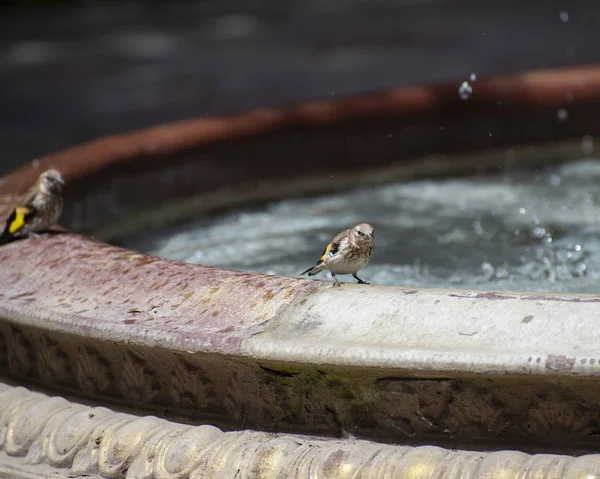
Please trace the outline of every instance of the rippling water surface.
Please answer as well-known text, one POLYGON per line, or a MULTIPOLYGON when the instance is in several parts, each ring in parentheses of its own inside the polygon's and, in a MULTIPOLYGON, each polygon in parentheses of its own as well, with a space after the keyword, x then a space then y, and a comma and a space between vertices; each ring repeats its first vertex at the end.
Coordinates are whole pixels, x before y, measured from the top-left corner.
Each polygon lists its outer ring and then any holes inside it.
MULTIPOLYGON (((515 171, 471 178, 419 181, 358 189, 338 194, 274 202, 259 208, 232 211, 216 217, 201 218, 180 226, 148 235, 127 238, 119 243, 129 248, 172 259, 247 271, 294 276, 315 263, 324 247, 335 233, 360 222, 370 222, 376 229, 376 243, 372 261, 359 275, 364 279, 375 284, 480 289, 600 293, 600 160, 585 159, 539 171, 515 171)), ((327 278, 326 272, 315 278, 327 278)))

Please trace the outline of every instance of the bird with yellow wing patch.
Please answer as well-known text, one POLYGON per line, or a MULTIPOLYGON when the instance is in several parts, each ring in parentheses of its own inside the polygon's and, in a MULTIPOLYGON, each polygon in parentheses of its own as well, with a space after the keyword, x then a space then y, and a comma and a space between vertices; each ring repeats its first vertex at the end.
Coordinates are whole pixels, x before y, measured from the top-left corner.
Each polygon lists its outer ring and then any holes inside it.
POLYGON ((7 219, 5 227, 0 237, 0 245, 10 242, 14 239, 45 232, 58 221, 62 213, 63 205, 62 188, 64 184, 63 178, 57 170, 51 169, 42 173, 35 184, 18 202, 7 219))
POLYGON ((325 249, 317 264, 302 273, 311 276, 328 269, 334 279, 334 286, 341 286, 341 283, 337 280, 336 275, 351 274, 360 284, 368 284, 357 276, 357 272, 365 266, 370 260, 372 253, 374 242, 374 231, 373 226, 363 223, 344 231, 335 236, 325 249))

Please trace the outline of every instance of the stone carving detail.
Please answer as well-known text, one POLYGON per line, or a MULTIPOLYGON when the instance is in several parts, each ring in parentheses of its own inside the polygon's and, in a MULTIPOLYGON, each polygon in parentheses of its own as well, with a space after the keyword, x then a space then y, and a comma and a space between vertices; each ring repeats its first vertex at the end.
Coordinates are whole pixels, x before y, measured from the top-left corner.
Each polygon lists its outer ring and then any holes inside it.
POLYGON ((566 439, 569 435, 584 436, 592 436, 594 432, 593 424, 585 417, 585 413, 577 402, 569 398, 568 403, 572 406, 568 408, 561 407, 561 401, 564 402, 565 398, 555 393, 549 392, 550 399, 538 396, 534 396, 532 405, 528 410, 528 417, 524 423, 524 427, 530 429, 540 429, 535 433, 542 434, 552 431, 559 431, 566 439))
POLYGON ((450 451, 436 447, 415 447, 384 445, 362 440, 312 440, 307 438, 247 431, 225 433, 212 426, 187 426, 152 417, 141 417, 119 413, 100 407, 94 408, 71 403, 60 397, 50 397, 21 388, 0 384, 0 475, 10 470, 11 477, 38 477, 41 466, 45 476, 67 478, 91 476, 105 478, 188 479, 236 477, 242 479, 285 477, 289 479, 311 477, 343 478, 359 476, 363 478, 404 477, 415 471, 434 471, 441 477, 453 477, 457 470, 468 477, 521 477, 531 470, 543 470, 548 475, 572 479, 595 473, 600 466, 600 456, 594 455, 577 457, 549 455, 529 455, 513 451, 486 453, 463 451, 450 451))
POLYGON ((126 352, 122 367, 122 373, 120 381, 120 387, 124 397, 133 401, 142 402, 150 402, 159 392, 156 375, 148 368, 144 360, 130 352, 126 352))
POLYGON ((58 344, 43 335, 40 340, 37 351, 38 355, 38 363, 37 361, 38 374, 41 380, 49 384, 58 384, 66 382, 71 376, 70 366, 68 357, 58 344))
POLYGON ((102 393, 108 388, 111 379, 109 362, 102 357, 95 349, 85 346, 79 347, 75 368, 76 381, 82 391, 89 395, 93 394, 97 395, 102 393))
POLYGON ((35 358, 33 350, 29 341, 25 336, 22 331, 12 326, 7 329, 9 333, 7 338, 8 350, 8 361, 9 369, 14 373, 22 375, 30 373, 35 365, 35 358))
POLYGON ((171 377, 171 385, 169 389, 169 395, 174 406, 181 408, 197 408, 202 407, 200 403, 204 402, 206 383, 209 382, 204 373, 201 369, 190 365, 183 361, 177 361, 171 377))
POLYGON ((484 379, 464 381, 458 379, 418 380, 383 376, 379 378, 347 378, 328 372, 292 371, 264 366, 257 368, 250 362, 175 353, 153 356, 128 345, 115 348, 107 344, 87 341, 76 348, 62 336, 49 331, 42 333, 32 328, 2 322, 0 332, 0 368, 6 373, 52 387, 56 385, 97 400, 103 398, 150 409, 156 406, 169 413, 196 421, 201 419, 235 428, 251 427, 263 430, 291 429, 304 432, 328 434, 340 431, 365 437, 380 437, 379 430, 399 440, 409 437, 424 440, 433 435, 486 441, 489 437, 499 442, 529 437, 543 445, 549 445, 566 436, 580 448, 593 447, 593 436, 600 426, 600 421, 595 413, 600 386, 592 382, 585 388, 553 388, 548 384, 538 384, 526 395, 514 394, 520 389, 507 379, 505 387, 489 387, 484 379))
POLYGON ((0 367, 5 367, 8 363, 8 347, 6 339, 6 335, 0 330, 0 367))
POLYGON ((485 435, 485 431, 494 433, 500 435, 504 429, 510 427, 512 423, 504 417, 509 407, 501 407, 499 399, 484 388, 478 388, 472 387, 459 392, 455 391, 453 398, 449 403, 448 409, 450 418, 448 421, 454 430, 460 431, 460 434, 466 437, 475 437, 485 435))

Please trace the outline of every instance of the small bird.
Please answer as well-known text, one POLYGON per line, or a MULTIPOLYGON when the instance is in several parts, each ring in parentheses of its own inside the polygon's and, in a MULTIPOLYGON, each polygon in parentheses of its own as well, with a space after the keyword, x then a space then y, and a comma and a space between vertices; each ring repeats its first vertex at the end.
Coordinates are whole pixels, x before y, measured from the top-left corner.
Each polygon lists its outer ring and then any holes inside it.
POLYGON ((374 229, 370 224, 363 223, 357 225, 351 229, 345 230, 335 236, 325 249, 321 257, 316 265, 301 273, 301 275, 308 273, 309 276, 313 276, 324 270, 329 270, 334 279, 334 286, 341 286, 341 283, 336 279, 336 274, 351 274, 357 280, 359 284, 368 284, 357 276, 358 271, 367 265, 371 257, 374 243, 374 229))
POLYGON ((6 225, 0 237, 0 245, 7 243, 17 238, 33 235, 46 231, 58 221, 62 213, 63 205, 62 188, 64 184, 63 178, 57 170, 51 169, 42 173, 35 184, 18 202, 6 221, 6 225))

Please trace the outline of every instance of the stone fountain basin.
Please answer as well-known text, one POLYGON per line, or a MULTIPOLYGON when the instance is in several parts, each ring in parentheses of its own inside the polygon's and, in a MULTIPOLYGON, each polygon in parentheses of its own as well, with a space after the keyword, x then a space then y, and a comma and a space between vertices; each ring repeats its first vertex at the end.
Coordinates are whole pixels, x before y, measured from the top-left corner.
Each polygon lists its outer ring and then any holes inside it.
POLYGON ((103 139, 41 158, 0 180, 0 213, 5 216, 14 200, 48 167, 57 167, 67 180, 65 230, 40 238, 17 241, 0 248, 2 275, 0 294, 0 369, 8 381, 127 411, 145 412, 190 424, 209 424, 228 430, 248 429, 339 437, 346 434, 383 442, 474 449, 581 454, 595 450, 600 429, 600 347, 595 339, 600 295, 476 292, 347 284, 334 290, 330 282, 254 274, 176 262, 122 249, 103 242, 127 233, 153 228, 231 206, 366 184, 436 175, 466 174, 484 169, 561 161, 581 155, 580 137, 600 134, 600 67, 535 72, 478 80, 469 101, 459 99, 457 83, 398 89, 336 100, 257 110, 231 117, 195 120, 103 139), (570 113, 566 121, 556 120, 561 107, 570 113))

